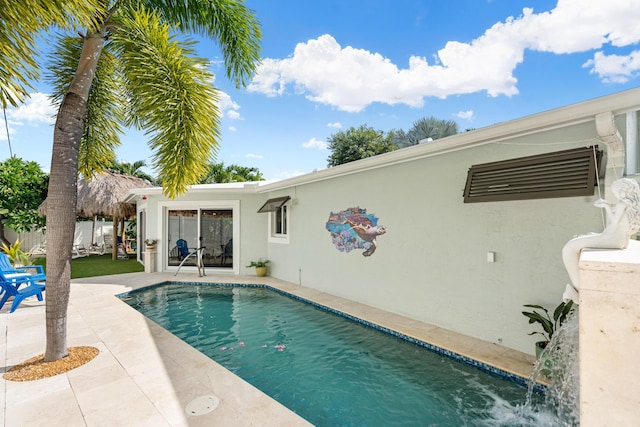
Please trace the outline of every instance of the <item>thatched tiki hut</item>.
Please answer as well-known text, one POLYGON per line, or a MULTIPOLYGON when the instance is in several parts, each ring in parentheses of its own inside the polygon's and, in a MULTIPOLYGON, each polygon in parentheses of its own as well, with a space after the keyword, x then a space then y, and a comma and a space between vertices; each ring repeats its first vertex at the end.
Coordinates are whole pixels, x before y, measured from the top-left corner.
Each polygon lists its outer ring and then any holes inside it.
MULTIPOLYGON (((112 247, 112 259, 117 259, 117 236, 121 236, 124 242, 124 220, 136 216, 136 208, 135 204, 126 203, 122 201, 129 189, 151 187, 151 185, 142 179, 135 177, 105 171, 101 173, 94 173, 90 179, 81 179, 78 184, 77 215, 94 218, 94 227, 92 238, 95 233, 95 221, 98 216, 108 216, 113 218, 113 231, 114 241, 112 247)), ((46 199, 39 208, 40 215, 46 214, 46 199)))

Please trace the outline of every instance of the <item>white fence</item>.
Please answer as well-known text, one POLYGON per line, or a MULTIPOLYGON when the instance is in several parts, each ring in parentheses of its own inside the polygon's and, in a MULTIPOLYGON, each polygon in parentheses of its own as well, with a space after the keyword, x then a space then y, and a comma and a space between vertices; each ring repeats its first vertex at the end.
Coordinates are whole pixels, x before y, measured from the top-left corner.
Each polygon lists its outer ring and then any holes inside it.
MULTIPOLYGON (((38 248, 44 248, 46 245, 46 234, 43 229, 26 233, 16 233, 10 229, 5 229, 5 234, 7 238, 12 244, 17 238, 23 242, 21 248, 25 251, 37 253, 39 252, 38 248)), ((81 221, 76 223, 74 238, 74 244, 79 245, 83 245, 88 248, 92 242, 92 235, 93 221, 81 221)), ((104 235, 113 235, 113 225, 111 221, 100 220, 96 222, 95 237, 95 242, 98 244, 104 243, 104 235)), ((128 224, 129 223, 125 223, 125 230, 128 224)))

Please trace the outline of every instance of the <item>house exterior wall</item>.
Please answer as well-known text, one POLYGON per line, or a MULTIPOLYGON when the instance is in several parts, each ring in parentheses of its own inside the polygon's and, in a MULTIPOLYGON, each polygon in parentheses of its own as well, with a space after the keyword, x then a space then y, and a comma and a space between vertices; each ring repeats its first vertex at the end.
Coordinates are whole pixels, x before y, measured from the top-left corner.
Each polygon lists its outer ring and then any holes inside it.
MULTIPOLYGON (((172 200, 168 199, 160 194, 146 195, 144 201, 138 196, 137 205, 138 212, 146 211, 146 227, 145 234, 146 238, 157 239, 155 263, 154 271, 175 271, 176 267, 166 269, 167 233, 164 223, 167 209, 189 209, 227 207, 237 206, 237 216, 234 220, 234 227, 237 227, 237 236, 234 236, 234 270, 218 270, 222 272, 239 273, 244 271, 250 260, 267 257, 267 216, 256 212, 266 200, 268 196, 256 194, 239 189, 235 191, 227 191, 220 193, 212 192, 197 192, 193 191, 172 200)), ((183 267, 182 271, 198 271, 193 267, 183 267)))
MULTIPOLYGON (((196 207, 218 200, 237 200, 239 219, 236 273, 254 274, 246 265, 257 258, 270 259, 270 276, 373 306, 464 334, 532 354, 536 337, 527 335, 536 330, 521 313, 525 304, 538 304, 553 310, 561 300, 568 277, 561 260, 561 249, 574 235, 601 231, 604 225, 601 211, 593 206, 595 199, 608 196, 601 180, 602 193, 595 192, 594 196, 464 204, 462 198, 468 170, 473 165, 577 148, 596 144, 605 151, 604 170, 599 170, 609 183, 622 176, 624 167, 606 162, 607 155, 613 154, 603 142, 618 139, 613 135, 598 135, 596 116, 615 113, 615 123, 624 141, 627 112, 640 110, 640 88, 485 128, 275 183, 197 187, 175 201, 196 207), (352 208, 361 208, 378 218, 378 225, 386 227, 386 233, 377 237, 377 249, 370 257, 362 256, 363 248, 341 253, 335 246, 326 225, 331 215, 352 208), (288 241, 275 243, 268 235, 269 214, 258 214, 257 210, 267 199, 290 195, 288 241), (488 252, 495 253, 495 262, 488 262, 488 252)), ((148 212, 147 237, 163 236, 163 207, 169 202, 156 190, 144 203, 136 202, 148 212)), ((137 197, 148 191, 140 189, 130 193, 137 197)))
POLYGON ((353 300, 532 354, 536 338, 527 335, 532 329, 521 312, 523 304, 532 303, 554 308, 560 301, 568 279, 560 258, 561 248, 574 234, 602 230, 600 212, 591 204, 599 196, 464 204, 463 193, 468 170, 471 165, 579 147, 597 136, 592 123, 480 146, 299 186, 269 196, 291 195, 292 199, 289 245, 269 244, 268 251, 272 276, 353 300), (363 257, 361 249, 343 253, 336 249, 325 226, 330 214, 354 207, 362 208, 379 218, 378 223, 386 228, 386 234, 377 237, 377 250, 370 257, 363 257), (488 251, 495 252, 495 263, 486 262, 488 251))

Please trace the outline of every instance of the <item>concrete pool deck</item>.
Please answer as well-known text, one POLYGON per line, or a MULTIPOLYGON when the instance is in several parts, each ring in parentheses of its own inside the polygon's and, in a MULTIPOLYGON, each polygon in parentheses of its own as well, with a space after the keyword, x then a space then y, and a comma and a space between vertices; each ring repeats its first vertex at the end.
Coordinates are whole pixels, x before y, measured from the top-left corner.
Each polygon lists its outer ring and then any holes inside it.
MULTIPOLYGON (((328 294, 268 277, 221 275, 211 274, 201 278, 194 274, 152 273, 126 274, 72 280, 68 316, 68 346, 95 346, 101 353, 92 361, 65 374, 30 382, 15 382, 2 380, 0 416, 6 426, 189 426, 305 426, 309 423, 140 314, 113 295, 167 281, 241 283, 262 283, 410 336, 525 378, 531 373, 534 357, 510 349, 462 335, 328 294), (216 409, 204 415, 187 415, 185 408, 192 400, 203 396, 214 396, 221 402, 216 409)), ((30 297, 14 313, 9 314, 10 303, 0 310, 0 353, 4 360, 3 373, 14 365, 45 352, 45 304, 30 297)))

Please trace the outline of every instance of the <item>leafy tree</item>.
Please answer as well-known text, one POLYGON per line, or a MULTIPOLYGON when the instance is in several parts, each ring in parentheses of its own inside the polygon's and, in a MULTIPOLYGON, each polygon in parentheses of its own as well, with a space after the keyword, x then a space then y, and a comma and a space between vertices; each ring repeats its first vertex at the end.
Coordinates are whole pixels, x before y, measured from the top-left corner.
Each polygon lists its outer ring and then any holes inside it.
POLYGON ((37 210, 46 197, 48 180, 47 174, 41 170, 40 166, 35 162, 13 157, 0 164, 0 242, 8 246, 12 245, 4 236, 5 226, 19 233, 24 233, 44 226, 44 219, 39 216, 37 210))
POLYGON ((412 127, 409 131, 397 130, 392 131, 392 138, 394 145, 398 148, 402 148, 418 144, 422 141, 427 140, 434 140, 457 134, 458 132, 458 126, 456 122, 452 120, 441 120, 434 117, 427 117, 415 121, 412 127))
POLYGON ((352 127, 345 131, 339 131, 331 136, 327 139, 331 153, 328 159, 328 166, 331 167, 392 151, 396 148, 392 142, 392 138, 391 134, 386 135, 383 131, 373 129, 362 124, 359 128, 352 127))
MULTIPOLYGON (((70 287, 70 263, 75 223, 77 174, 90 175, 93 170, 102 171, 114 160, 111 152, 118 142, 118 127, 110 125, 110 117, 123 121, 123 125, 144 128, 151 137, 149 144, 154 152, 153 162, 161 177, 165 194, 171 198, 182 193, 203 175, 218 146, 219 114, 208 61, 195 55, 189 33, 213 39, 221 48, 227 76, 239 86, 246 86, 258 63, 261 32, 253 11, 245 7, 240 0, 184 0, 178 3, 158 0, 104 0, 90 6, 92 19, 77 18, 75 22, 85 27, 79 38, 62 40, 58 45, 53 67, 64 71, 53 75, 60 105, 55 124, 47 207, 47 294, 46 321, 47 339, 45 361, 57 360, 68 354, 66 341, 67 311, 70 287), (100 132, 92 132, 94 125, 100 127, 100 132), (106 114, 107 120, 97 121, 106 114), (110 91, 115 96, 106 98, 110 91)), ((80 10, 81 2, 59 2, 52 0, 39 0, 46 6, 39 16, 21 6, 22 0, 7 0, 2 10, 20 10, 45 24, 51 23, 50 11, 60 3, 66 8, 77 5, 80 10)), ((11 68, 19 70, 21 57, 7 55, 11 68)), ((0 73, 3 103, 6 97, 4 73, 0 73)), ((3 25, 3 32, 17 38, 11 26, 3 25)), ((27 56, 34 45, 25 45, 27 56)))
POLYGON ((210 163, 207 174, 198 182, 201 184, 224 183, 237 182, 260 181, 265 180, 262 174, 256 167, 246 167, 233 164, 225 166, 223 161, 218 163, 210 163))
POLYGON ((132 163, 126 162, 122 162, 115 160, 108 169, 112 172, 136 177, 142 179, 146 181, 150 184, 155 185, 156 179, 141 169, 147 166, 145 160, 139 160, 132 163))

